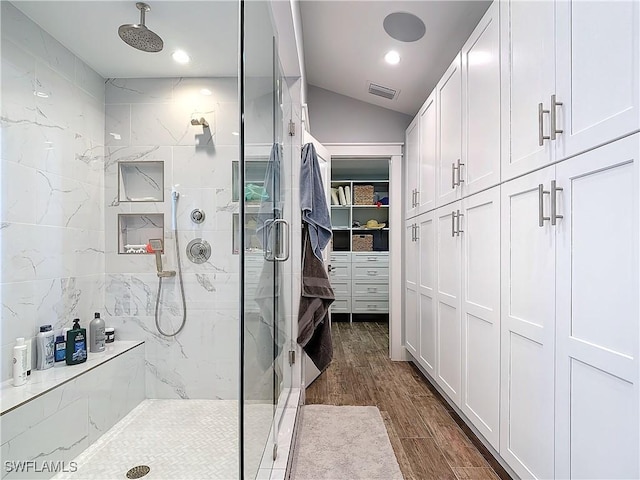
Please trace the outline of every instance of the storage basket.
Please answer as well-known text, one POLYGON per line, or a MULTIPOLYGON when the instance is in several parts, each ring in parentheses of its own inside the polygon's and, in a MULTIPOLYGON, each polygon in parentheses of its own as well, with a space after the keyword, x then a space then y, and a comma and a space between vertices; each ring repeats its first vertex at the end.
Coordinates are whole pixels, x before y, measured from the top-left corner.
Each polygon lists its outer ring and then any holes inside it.
POLYGON ((373 234, 359 234, 357 235, 353 235, 352 240, 352 251, 373 251, 373 234))
POLYGON ((354 205, 374 205, 374 185, 354 185, 353 187, 354 205))

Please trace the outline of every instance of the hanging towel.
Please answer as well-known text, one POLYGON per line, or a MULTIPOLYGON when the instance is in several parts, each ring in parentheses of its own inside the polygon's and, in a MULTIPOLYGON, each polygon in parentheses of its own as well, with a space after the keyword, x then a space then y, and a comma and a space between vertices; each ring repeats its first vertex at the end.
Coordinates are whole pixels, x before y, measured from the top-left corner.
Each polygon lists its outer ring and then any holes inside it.
POLYGON ((303 237, 302 280, 302 286, 298 317, 298 336, 297 341, 316 366, 321 372, 331 363, 333 353, 329 312, 329 307, 335 299, 334 292, 325 270, 323 262, 314 255, 310 239, 310 228, 305 224, 303 237))
POLYGON ((322 261, 322 251, 328 243, 331 237, 331 222, 316 152, 312 143, 306 143, 302 149, 302 158, 300 176, 300 202, 303 221, 307 223, 309 227, 309 235, 314 254, 319 259, 322 261))

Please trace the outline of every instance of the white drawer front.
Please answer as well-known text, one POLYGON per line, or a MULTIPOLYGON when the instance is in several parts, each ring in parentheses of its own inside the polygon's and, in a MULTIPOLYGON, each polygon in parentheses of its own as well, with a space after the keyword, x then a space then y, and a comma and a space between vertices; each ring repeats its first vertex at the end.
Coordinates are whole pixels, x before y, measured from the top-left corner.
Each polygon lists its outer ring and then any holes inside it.
POLYGON ((336 298, 336 300, 332 303, 331 308, 331 313, 351 313, 351 298, 342 299, 336 298))
POLYGON ((331 262, 334 263, 338 263, 336 262, 343 263, 351 263, 351 253, 349 252, 332 252, 331 255, 331 262))
POLYGON ((349 280, 351 277, 351 264, 335 263, 331 263, 331 270, 329 274, 329 277, 332 282, 337 281, 341 279, 345 280, 349 280))
POLYGON ((388 298, 389 292, 389 287, 388 283, 379 283, 360 281, 353 281, 352 288, 353 296, 376 297, 383 297, 388 298))
POLYGON ((389 275, 389 270, 388 266, 372 265, 364 264, 355 264, 352 266, 353 270, 353 280, 381 280, 388 281, 389 275))
POLYGON ((371 299, 353 298, 353 313, 389 313, 389 304, 388 300, 384 299, 371 299))
POLYGON ((352 262, 355 263, 371 264, 380 265, 388 265, 388 252, 358 252, 352 254, 352 262))
POLYGON ((345 298, 351 296, 351 284, 348 282, 332 282, 332 285, 336 299, 339 298, 345 298))

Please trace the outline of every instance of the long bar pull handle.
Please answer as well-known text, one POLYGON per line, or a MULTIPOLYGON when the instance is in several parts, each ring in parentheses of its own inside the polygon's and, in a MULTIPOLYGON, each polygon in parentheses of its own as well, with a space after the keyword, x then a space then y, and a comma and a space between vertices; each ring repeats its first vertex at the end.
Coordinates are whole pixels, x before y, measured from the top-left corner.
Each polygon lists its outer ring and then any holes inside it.
POLYGON ((419 225, 417 224, 415 224, 415 240, 418 241, 420 237, 419 236, 419 225))
POLYGON ((452 169, 451 184, 451 188, 454 189, 455 189, 456 183, 456 168, 455 163, 452 163, 451 165, 452 169))
POLYGON ((543 184, 539 184, 538 189, 539 214, 539 227, 544 227, 544 220, 551 220, 551 217, 544 217, 544 194, 549 194, 550 192, 544 190, 543 184))
POLYGON ((557 129, 557 107, 564 104, 556 101, 556 96, 555 94, 551 96, 550 115, 550 140, 556 140, 556 134, 564 133, 562 129, 557 129))
POLYGON ((554 179, 551 183, 551 224, 555 226, 557 222, 557 219, 562 219, 563 216, 557 214, 557 191, 563 191, 563 188, 556 186, 556 182, 554 179))
POLYGON ((420 191, 417 189, 416 188, 415 195, 415 207, 418 207, 420 202, 419 197, 420 191))
POLYGON ((270 261, 274 261, 274 256, 270 255, 273 253, 270 243, 271 235, 271 230, 273 226, 274 219, 267 219, 264 223, 262 234, 263 256, 265 260, 270 261))
MULTIPOLYGON (((278 219, 274 221, 274 226, 278 224, 282 224, 285 228, 284 229, 284 242, 285 248, 282 256, 276 255, 273 259, 278 262, 283 262, 289 259, 290 251, 290 246, 289 223, 284 219, 278 219)), ((277 234, 277 228, 276 231, 277 234)))
POLYGON ((460 213, 460 210, 457 210, 456 214, 457 222, 457 227, 456 236, 459 236, 460 234, 465 232, 461 230, 460 223, 460 218, 464 216, 464 214, 460 213))
POLYGON ((462 163, 461 162, 459 158, 457 161, 457 166, 458 176, 457 185, 460 186, 463 182, 464 184, 464 180, 462 177, 461 170, 461 166, 463 166, 466 164, 462 163))
POLYGON ((538 107, 538 112, 539 134, 539 145, 543 147, 544 140, 547 140, 552 138, 549 136, 545 136, 544 133, 543 125, 544 123, 543 118, 543 114, 546 113, 550 113, 550 111, 543 108, 543 104, 539 102, 538 107))
POLYGON ((455 230, 456 224, 456 212, 452 212, 451 221, 451 236, 454 237, 455 237, 456 233, 456 228, 455 230))
POLYGON ((413 189, 412 200, 412 208, 416 206, 416 189, 413 189))
POLYGON ((411 232, 411 241, 414 242, 415 240, 415 226, 413 223, 411 226, 412 231, 411 232))

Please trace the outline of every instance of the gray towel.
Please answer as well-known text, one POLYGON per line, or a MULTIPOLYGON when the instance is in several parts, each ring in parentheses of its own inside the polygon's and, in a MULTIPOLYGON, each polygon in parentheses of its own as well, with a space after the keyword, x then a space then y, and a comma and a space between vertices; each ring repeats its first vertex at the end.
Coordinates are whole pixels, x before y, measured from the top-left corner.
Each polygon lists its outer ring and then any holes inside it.
POLYGON ((308 224, 310 238, 314 254, 318 259, 322 260, 322 251, 328 243, 331 237, 331 223, 329 211, 327 204, 325 190, 323 185, 316 152, 312 143, 308 143, 303 146, 300 176, 300 202, 302 213, 302 220, 308 224))
POLYGON ((311 229, 306 225, 303 243, 302 289, 298 317, 298 342, 319 370, 323 371, 331 362, 333 353, 329 314, 329 308, 335 299, 334 292, 325 270, 323 262, 314 255, 309 234, 311 229))

